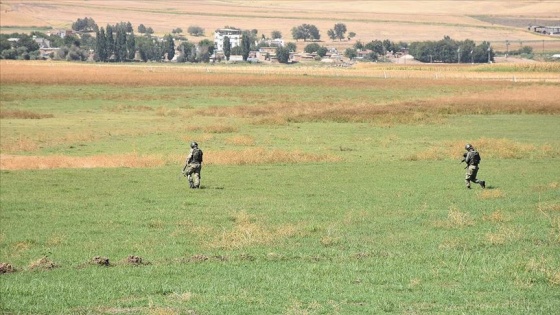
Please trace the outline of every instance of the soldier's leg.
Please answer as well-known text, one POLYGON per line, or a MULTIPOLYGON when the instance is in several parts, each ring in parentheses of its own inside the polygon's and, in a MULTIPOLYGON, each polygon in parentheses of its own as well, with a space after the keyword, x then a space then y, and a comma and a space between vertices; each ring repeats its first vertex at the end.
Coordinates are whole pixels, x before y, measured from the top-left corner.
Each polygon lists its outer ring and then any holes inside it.
POLYGON ((186 175, 187 173, 187 180, 188 178, 190 188, 194 188, 194 181, 193 176, 194 170, 190 164, 187 168, 186 175))
POLYGON ((469 166, 466 173, 465 178, 466 187, 470 189, 471 188, 470 185, 471 181, 477 180, 476 179, 476 174, 475 172, 473 177, 473 173, 475 168, 474 166, 469 166))
POLYGON ((190 188, 194 188, 194 181, 192 173, 191 175, 188 175, 187 177, 189 184, 190 188))
POLYGON ((193 174, 194 180, 194 187, 196 188, 200 188, 200 180, 201 178, 200 173, 201 169, 202 168, 198 167, 194 170, 193 174))
POLYGON ((471 177, 471 181, 478 184, 483 188, 485 188, 485 182, 482 180, 477 179, 478 167, 475 167, 472 172, 471 177))

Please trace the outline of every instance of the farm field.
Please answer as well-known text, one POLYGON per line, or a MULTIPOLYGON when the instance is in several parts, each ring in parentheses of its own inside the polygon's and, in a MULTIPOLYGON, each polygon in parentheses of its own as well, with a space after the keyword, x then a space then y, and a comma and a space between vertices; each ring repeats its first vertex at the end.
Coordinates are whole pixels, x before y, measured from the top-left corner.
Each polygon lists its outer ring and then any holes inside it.
POLYGON ((231 66, 143 64, 117 65, 0 61, 0 262, 6 273, 0 274, 0 314, 424 314, 554 314, 560 305, 560 114, 558 65, 545 63, 468 66, 373 65, 348 68, 327 67, 317 64, 301 66, 231 66), (487 188, 465 189, 463 164, 459 164, 466 142, 472 143, 483 155, 479 177, 487 181, 487 188), (191 141, 197 141, 204 152, 201 189, 191 190, 180 172, 191 141))
MULTIPOLYGON (((196 44, 204 38, 213 40, 213 31, 226 25, 246 29, 256 29, 260 35, 270 36, 272 31, 280 31, 286 41, 291 41, 291 28, 305 23, 316 25, 320 32, 324 45, 342 50, 353 45, 356 40, 366 43, 371 41, 388 39, 395 42, 441 40, 445 35, 457 40, 471 39, 476 42, 490 41, 496 51, 506 51, 506 40, 511 44, 509 49, 517 49, 525 45, 532 46, 535 51, 556 52, 560 50, 560 41, 557 37, 543 36, 526 30, 529 24, 556 24, 560 15, 560 4, 556 1, 345 1, 201 1, 168 0, 164 1, 140 0, 135 1, 75 0, 3 0, 0 4, 0 24, 2 33, 40 31, 52 29, 69 29, 78 18, 91 17, 101 26, 122 22, 130 22, 136 27, 141 24, 152 27, 157 36, 168 34, 175 28, 182 28, 188 40, 196 44), (329 40, 326 32, 337 23, 344 23, 350 32, 356 32, 353 42, 329 40), (205 35, 200 37, 188 35, 186 31, 191 24, 205 28, 205 35)), ((308 43, 301 41, 296 43, 300 52, 308 43)))

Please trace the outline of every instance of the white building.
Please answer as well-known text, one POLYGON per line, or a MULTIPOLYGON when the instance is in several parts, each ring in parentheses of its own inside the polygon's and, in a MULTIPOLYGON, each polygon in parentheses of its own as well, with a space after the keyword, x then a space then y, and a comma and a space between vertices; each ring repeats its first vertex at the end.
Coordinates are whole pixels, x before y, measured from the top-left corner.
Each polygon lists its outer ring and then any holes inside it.
POLYGON ((230 39, 231 48, 233 48, 241 45, 242 30, 237 29, 219 29, 215 31, 214 38, 214 44, 217 52, 223 52, 223 45, 224 39, 226 36, 230 39))

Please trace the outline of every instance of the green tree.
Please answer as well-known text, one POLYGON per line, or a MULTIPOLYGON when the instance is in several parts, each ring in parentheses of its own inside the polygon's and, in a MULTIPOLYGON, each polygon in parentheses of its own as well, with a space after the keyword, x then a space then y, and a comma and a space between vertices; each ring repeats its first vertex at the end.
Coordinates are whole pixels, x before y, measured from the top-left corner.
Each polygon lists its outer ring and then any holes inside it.
POLYGON ((271 38, 274 39, 280 39, 282 38, 282 34, 281 32, 277 30, 273 30, 271 33, 271 38))
POLYGON ((144 61, 152 61, 161 62, 163 55, 163 48, 161 44, 156 40, 150 37, 136 37, 137 47, 138 51, 140 55, 140 58, 144 61))
POLYGON ((102 26, 96 33, 96 46, 95 50, 96 54, 96 58, 97 60, 102 62, 106 62, 108 58, 107 53, 107 41, 104 28, 102 26))
POLYGON ((328 53, 328 49, 326 47, 322 46, 317 50, 317 55, 321 57, 327 56, 325 55, 328 53))
POLYGON ((210 58, 214 51, 214 43, 207 39, 203 39, 205 40, 200 41, 198 45, 198 55, 197 60, 201 62, 209 62, 210 58))
POLYGON ((276 56, 279 63, 288 63, 290 56, 290 50, 286 47, 280 47, 276 48, 276 56))
POLYGON ((359 40, 354 43, 353 48, 357 50, 363 50, 365 48, 364 44, 360 41, 359 40))
POLYGON ((376 53, 380 55, 382 55, 384 52, 383 42, 379 40, 373 40, 365 45, 364 47, 369 50, 371 50, 376 53))
POLYGON ((302 24, 302 25, 295 27, 292 28, 292 36, 297 42, 299 39, 303 39, 304 41, 311 40, 320 40, 320 35, 319 31, 315 25, 307 24, 302 24))
POLYGON ((309 53, 313 53, 318 51, 321 47, 319 44, 315 43, 310 43, 304 47, 304 52, 309 53))
POLYGON ((133 60, 135 58, 136 50, 136 43, 134 33, 133 31, 127 35, 126 44, 128 56, 127 56, 129 60, 133 60))
POLYGON ((285 46, 288 50, 288 51, 292 52, 296 52, 297 49, 297 45, 296 44, 292 42, 287 42, 285 46))
POLYGON ((0 51, 2 51, 7 50, 12 48, 11 44, 6 36, 1 36, 0 39, 0 51))
POLYGON ((138 33, 143 34, 147 33, 146 32, 146 28, 144 24, 140 24, 138 27, 138 33))
POLYGON ((357 53, 356 49, 351 48, 347 48, 345 51, 344 55, 348 58, 351 59, 353 59, 357 57, 357 53))
POLYGON ((249 54, 251 50, 251 34, 244 32, 242 35, 241 41, 242 53, 242 57, 244 61, 247 61, 249 54))
POLYGON ((82 32, 94 32, 98 31, 98 27, 93 18, 89 18, 87 17, 83 19, 77 18, 76 22, 72 23, 72 30, 82 32))
POLYGON ((225 36, 223 42, 223 52, 225 57, 227 61, 229 61, 231 53, 231 44, 230 40, 228 36, 225 36))
POLYGON ((115 39, 114 51, 115 57, 115 61, 120 62, 124 62, 128 55, 127 50, 126 35, 127 28, 126 23, 122 22, 115 25, 116 34, 115 39))
POLYGON ((107 60, 111 62, 111 58, 114 58, 113 53, 114 55, 115 49, 115 40, 113 34, 113 28, 111 25, 107 25, 106 28, 106 37, 105 35, 106 41, 106 50, 107 60))
POLYGON ((334 31, 336 38, 337 38, 341 41, 342 39, 346 37, 345 35, 347 31, 347 28, 345 24, 341 23, 336 23, 334 26, 334 31))
POLYGON ((179 45, 178 50, 180 53, 179 57, 177 59, 178 62, 195 62, 196 60, 196 46, 193 44, 189 42, 184 42, 179 45))
POLYGON ((172 60, 174 58, 175 54, 175 45, 174 40, 172 35, 168 34, 169 35, 164 36, 164 44, 163 42, 164 48, 164 55, 167 54, 167 58, 168 60, 172 60))
POLYGON ((332 40, 335 40, 336 38, 336 34, 334 30, 333 29, 329 29, 327 32, 328 37, 332 40))
POLYGON ((241 55, 243 54, 243 50, 241 46, 236 46, 231 49, 231 55, 241 55))
POLYGON ((188 33, 193 36, 204 36, 205 31, 202 27, 194 25, 193 26, 189 26, 187 30, 188 33))
POLYGON ((395 44, 388 39, 384 39, 386 40, 383 40, 383 46, 386 52, 390 52, 390 51, 394 52, 396 51, 395 44))

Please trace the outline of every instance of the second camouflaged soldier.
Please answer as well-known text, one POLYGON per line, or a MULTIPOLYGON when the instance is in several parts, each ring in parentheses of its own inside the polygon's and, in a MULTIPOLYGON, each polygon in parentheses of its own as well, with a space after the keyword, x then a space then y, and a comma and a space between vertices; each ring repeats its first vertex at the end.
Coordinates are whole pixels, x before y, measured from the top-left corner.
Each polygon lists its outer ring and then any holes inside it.
POLYGON ((477 175, 479 168, 478 166, 481 160, 480 155, 471 144, 466 144, 465 149, 467 151, 464 155, 463 161, 467 164, 466 168, 467 170, 465 180, 467 189, 471 189, 471 182, 478 183, 483 188, 487 187, 484 180, 478 180, 477 175))
POLYGON ((192 142, 190 146, 191 148, 190 152, 186 159, 186 163, 182 170, 184 174, 187 178, 189 182, 190 188, 200 188, 201 170, 202 165, 203 161, 203 152, 198 148, 198 144, 196 142, 192 142))

